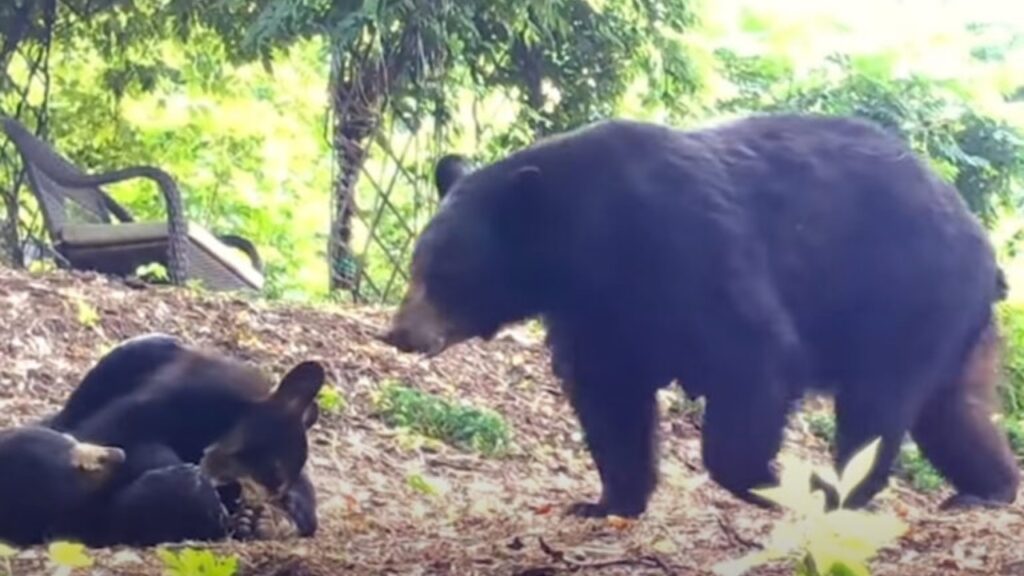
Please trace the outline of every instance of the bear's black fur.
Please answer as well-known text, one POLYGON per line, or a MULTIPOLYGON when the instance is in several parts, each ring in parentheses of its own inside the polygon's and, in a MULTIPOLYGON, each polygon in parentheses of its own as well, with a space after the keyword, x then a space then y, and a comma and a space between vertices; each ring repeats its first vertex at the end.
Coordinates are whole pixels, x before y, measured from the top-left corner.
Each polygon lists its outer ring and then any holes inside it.
POLYGON ((184 350, 182 342, 173 336, 157 333, 151 333, 131 338, 121 342, 106 354, 89 370, 58 412, 44 419, 41 423, 56 430, 67 431, 119 397, 134 391, 159 368, 180 357, 184 350))
POLYGON ((129 484, 116 492, 104 518, 107 524, 103 545, 126 545, 139 547, 184 541, 214 541, 228 537, 228 513, 217 491, 196 465, 179 463, 148 470, 142 473, 129 484))
MULTIPOLYGON (((108 523, 108 530, 82 529, 90 535, 89 544, 138 543, 217 537, 222 533, 221 506, 212 506, 214 489, 207 476, 216 481, 231 512, 260 513, 248 504, 279 506, 291 517, 292 533, 310 537, 316 530, 315 492, 304 470, 307 446, 305 432, 317 419, 316 393, 325 379, 322 367, 311 361, 295 367, 272 394, 272 384, 258 371, 238 362, 200 352, 167 335, 155 334, 128 340, 103 357, 87 374, 59 412, 46 421, 52 427, 70 432, 88 442, 122 448, 128 459, 95 502, 95 508, 112 510, 111 514, 94 513, 108 523), (167 499, 180 501, 173 514, 163 516, 167 499), (109 536, 106 541, 94 536, 98 532, 109 536)), ((266 533, 262 516, 247 519, 239 537, 277 538, 291 533, 266 533)), ((101 521, 90 517, 91 525, 101 521)))
POLYGON ((18 546, 34 545, 49 539, 75 535, 75 522, 90 516, 92 503, 123 463, 125 455, 120 449, 91 445, 79 442, 71 436, 40 426, 24 426, 0 431, 0 540, 18 546))
POLYGON ((908 429, 929 459, 959 491, 946 505, 1013 502, 1020 476, 1006 438, 990 420, 992 380, 983 369, 995 347, 992 304, 1001 294, 995 258, 985 233, 958 194, 901 141, 867 121, 804 114, 749 117, 705 129, 685 130, 627 120, 605 121, 545 140, 475 171, 463 169, 414 247, 410 288, 384 339, 402 350, 434 355, 470 337, 491 338, 502 325, 539 314, 546 322, 553 365, 580 420, 604 487, 599 502, 574 505, 577 515, 641 515, 656 484, 656 390, 674 381, 707 400, 703 438, 703 459, 714 481, 739 497, 764 505, 748 490, 777 480, 769 465, 779 449, 788 412, 805 391, 816 388, 836 394, 839 466, 876 436, 883 440, 876 466, 845 504, 862 507, 884 486, 901 440, 908 429))

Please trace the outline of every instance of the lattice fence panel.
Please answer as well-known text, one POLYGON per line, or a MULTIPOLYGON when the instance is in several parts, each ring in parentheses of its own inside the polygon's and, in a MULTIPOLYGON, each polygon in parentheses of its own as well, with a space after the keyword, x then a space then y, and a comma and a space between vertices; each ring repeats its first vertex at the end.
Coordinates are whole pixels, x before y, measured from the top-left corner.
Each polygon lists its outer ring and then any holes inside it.
POLYGON ((353 291, 354 299, 364 303, 395 304, 401 298, 408 283, 409 263, 415 240, 437 207, 437 196, 433 181, 433 165, 440 152, 440 139, 435 131, 427 130, 413 130, 401 119, 393 117, 387 119, 372 146, 368 160, 360 176, 356 191, 356 206, 351 247, 358 264, 353 291))

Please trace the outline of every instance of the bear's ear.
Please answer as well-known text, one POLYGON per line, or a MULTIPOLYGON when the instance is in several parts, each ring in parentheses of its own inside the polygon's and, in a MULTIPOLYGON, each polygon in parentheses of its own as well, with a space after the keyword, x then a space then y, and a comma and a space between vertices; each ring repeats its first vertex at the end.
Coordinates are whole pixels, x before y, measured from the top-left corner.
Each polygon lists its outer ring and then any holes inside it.
POLYGON ((325 382, 326 376, 324 368, 320 363, 313 361, 307 361, 299 364, 290 370, 282 379, 272 396, 272 401, 283 407, 286 412, 300 418, 306 423, 313 424, 309 420, 315 421, 318 411, 310 414, 310 407, 316 406, 315 402, 317 395, 325 382))
POLYGON ((537 240, 538 234, 550 226, 553 212, 547 202, 545 176, 539 167, 530 165, 516 169, 508 175, 503 193, 499 194, 499 227, 508 239, 519 245, 530 244, 537 240))
POLYGON ((434 175, 439 201, 443 199, 454 184, 460 179, 471 172, 473 168, 469 160, 460 155, 454 154, 448 154, 439 159, 436 166, 434 175))
POLYGON ((530 165, 517 169, 512 175, 512 185, 519 190, 519 194, 537 194, 543 187, 543 182, 542 173, 539 167, 530 165))
POLYGON ((506 194, 506 214, 514 218, 521 216, 526 217, 535 222, 537 217, 543 216, 542 212, 545 184, 543 174, 539 167, 531 165, 517 169, 511 175, 510 182, 511 194, 506 194))

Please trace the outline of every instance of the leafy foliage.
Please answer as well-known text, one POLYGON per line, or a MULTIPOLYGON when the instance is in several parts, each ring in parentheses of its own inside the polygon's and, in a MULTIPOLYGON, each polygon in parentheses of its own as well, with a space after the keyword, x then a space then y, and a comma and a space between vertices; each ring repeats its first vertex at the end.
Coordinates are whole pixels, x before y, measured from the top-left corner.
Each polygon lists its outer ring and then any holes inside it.
POLYGON ((806 420, 809 431, 816 437, 830 444, 834 442, 836 430, 836 424, 834 416, 831 414, 819 411, 806 414, 806 420))
POLYGON ((1024 306, 1016 302, 1007 302, 997 308, 1001 334, 1004 340, 1003 351, 1003 367, 1006 380, 1004 385, 1001 389, 1004 407, 1011 414, 1020 417, 1024 417, 1024 306))
POLYGON ((908 443, 902 447, 897 462, 897 474, 909 480, 912 486, 917 490, 923 492, 933 492, 938 490, 944 485, 944 480, 941 475, 924 456, 916 444, 908 443))
POLYGON ((89 568, 94 564, 94 560, 88 553, 83 544, 63 541, 56 541, 49 544, 47 550, 47 554, 49 562, 54 568, 53 576, 67 576, 73 573, 74 570, 80 568, 89 568))
POLYGON ((813 466, 792 458, 785 459, 780 484, 776 487, 758 490, 754 492, 788 509, 794 518, 777 524, 766 548, 738 559, 721 563, 715 567, 715 574, 741 575, 761 564, 788 557, 795 561, 797 574, 811 576, 870 575, 867 564, 880 548, 892 543, 906 531, 905 523, 895 517, 841 508, 847 496, 866 478, 876 460, 880 441, 876 440, 853 456, 839 476, 830 470, 814 470, 813 466), (840 508, 826 512, 824 492, 810 489, 812 472, 824 480, 830 479, 840 497, 840 508))
MULTIPOLYGON (((328 201, 329 170, 324 157, 329 149, 324 141, 308 137, 324 119, 324 95, 310 88, 324 72, 316 45, 304 45, 288 53, 288 67, 275 78, 251 66, 233 67, 227 64, 214 36, 196 36, 185 46, 170 39, 155 43, 163 73, 150 86, 131 81, 119 84, 117 97, 109 83, 119 76, 100 49, 87 40, 75 40, 56 48, 52 65, 55 72, 51 137, 60 151, 88 170, 116 169, 133 164, 156 164, 173 174, 181 186, 188 218, 214 232, 239 234, 255 242, 266 265, 269 297, 295 297, 319 293, 327 281, 322 262, 322 239, 327 220, 322 208, 328 201)), ((163 200, 150 183, 138 181, 111 187, 114 196, 140 219, 165 219, 163 200)))
POLYGON ((723 102, 722 109, 729 111, 796 111, 860 117, 871 120, 901 137, 929 159, 942 174, 957 187, 975 213, 988 222, 994 217, 994 206, 1004 202, 1014 202, 1024 175, 1024 134, 1006 120, 978 111, 976 105, 956 82, 935 80, 922 75, 898 76, 893 68, 896 64, 887 54, 864 56, 838 55, 809 73, 798 83, 788 79, 794 70, 787 63, 771 56, 740 57, 726 50, 721 50, 726 73, 736 79, 739 88, 738 95, 723 102))
POLYGON ((384 421, 392 426, 403 427, 461 448, 474 450, 487 455, 500 455, 509 448, 510 438, 507 426, 500 416, 492 412, 473 407, 456 405, 440 397, 391 382, 383 387, 377 400, 377 406, 384 421))
POLYGON ((322 387, 318 393, 317 398, 317 403, 320 410, 329 414, 336 414, 344 410, 347 404, 345 397, 342 391, 336 386, 328 384, 322 387))
POLYGON ((185 548, 176 553, 166 549, 159 549, 157 553, 165 567, 165 576, 234 576, 238 569, 238 559, 234 556, 222 557, 208 550, 198 550, 191 548, 185 548))

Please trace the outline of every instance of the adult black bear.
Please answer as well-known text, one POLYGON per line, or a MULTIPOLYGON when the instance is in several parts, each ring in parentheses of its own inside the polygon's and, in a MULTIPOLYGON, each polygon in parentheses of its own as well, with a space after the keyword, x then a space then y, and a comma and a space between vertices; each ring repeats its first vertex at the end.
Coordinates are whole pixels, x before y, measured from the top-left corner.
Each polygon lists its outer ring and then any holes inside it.
POLYGON ((292 534, 309 537, 316 532, 315 492, 304 470, 307 449, 306 429, 317 420, 316 394, 325 379, 322 367, 316 362, 301 363, 286 375, 276 389, 259 371, 227 358, 202 353, 167 335, 155 334, 128 340, 103 357, 88 373, 61 410, 45 423, 93 443, 123 448, 128 459, 105 491, 109 498, 134 503, 112 508, 117 513, 109 519, 115 540, 135 535, 136 543, 165 540, 171 533, 197 540, 201 534, 216 534, 215 511, 203 504, 210 502, 206 476, 228 489, 239 483, 241 496, 261 506, 255 508, 244 502, 235 537, 281 538, 292 534), (184 506, 179 511, 181 520, 146 512, 171 498, 160 499, 156 494, 168 495, 178 489, 178 500, 193 502, 194 512, 184 506), (142 528, 133 523, 149 518, 155 525, 142 528), (211 523, 190 523, 194 518, 210 518, 211 523), (203 475, 189 463, 201 465, 203 475))
POLYGON ((604 487, 599 502, 574 505, 576 515, 641 515, 656 484, 656 390, 678 379, 690 394, 707 396, 702 458, 714 480, 740 498, 764 505, 749 489, 776 481, 770 465, 779 448, 789 409, 804 392, 815 387, 836 395, 839 465, 876 436, 883 440, 876 466, 847 502, 852 507, 865 505, 884 486, 900 442, 908 429, 929 459, 959 491, 945 506, 1013 502, 1020 476, 1006 438, 990 420, 991 404, 985 401, 994 381, 969 365, 969 359, 992 353, 992 305, 1000 293, 997 268, 987 237, 958 194, 898 139, 861 120, 807 115, 749 117, 714 127, 685 131, 636 121, 604 121, 539 143, 456 179, 414 249, 411 286, 384 339, 402 350, 434 355, 470 337, 490 338, 504 324, 539 314, 546 322, 553 365, 580 420, 604 487))
POLYGON ((71 530, 67 519, 85 515, 94 496, 102 490, 124 461, 124 452, 117 448, 103 447, 79 442, 70 436, 41 426, 28 426, 0 430, 0 540, 19 546, 37 544, 49 538, 65 535, 71 530))

